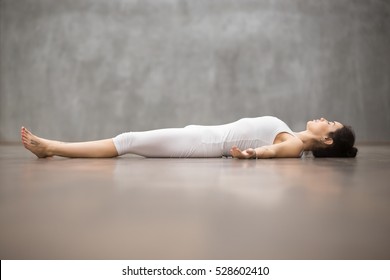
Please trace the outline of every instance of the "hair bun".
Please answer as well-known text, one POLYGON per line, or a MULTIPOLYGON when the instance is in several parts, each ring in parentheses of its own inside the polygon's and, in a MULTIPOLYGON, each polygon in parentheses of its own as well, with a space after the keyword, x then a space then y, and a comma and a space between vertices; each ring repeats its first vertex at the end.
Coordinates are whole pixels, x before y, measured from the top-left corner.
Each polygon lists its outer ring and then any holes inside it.
POLYGON ((346 153, 347 157, 356 157, 356 155, 358 151, 359 150, 355 147, 351 147, 346 153))

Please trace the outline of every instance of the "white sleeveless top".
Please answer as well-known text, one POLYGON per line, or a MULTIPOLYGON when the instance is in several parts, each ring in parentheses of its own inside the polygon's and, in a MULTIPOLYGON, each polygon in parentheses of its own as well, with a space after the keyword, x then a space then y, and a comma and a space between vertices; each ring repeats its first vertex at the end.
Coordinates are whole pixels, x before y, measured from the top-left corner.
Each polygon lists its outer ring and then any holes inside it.
POLYGON ((220 150, 222 150, 222 155, 226 156, 230 155, 230 150, 232 146, 236 146, 243 150, 249 148, 255 148, 273 144, 276 137, 279 133, 286 132, 294 136, 296 136, 291 129, 281 120, 272 116, 262 116, 264 117, 250 118, 244 118, 229 124, 210 126, 189 125, 185 128, 190 129, 198 130, 198 133, 202 133, 202 142, 213 146, 218 145, 220 150))

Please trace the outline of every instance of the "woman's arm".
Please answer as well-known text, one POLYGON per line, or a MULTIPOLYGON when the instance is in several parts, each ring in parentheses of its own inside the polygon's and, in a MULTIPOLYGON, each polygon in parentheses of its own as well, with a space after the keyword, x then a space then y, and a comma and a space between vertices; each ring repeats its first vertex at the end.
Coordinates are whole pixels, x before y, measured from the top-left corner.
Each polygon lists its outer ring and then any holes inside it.
POLYGON ((255 149, 251 148, 242 151, 235 146, 230 150, 231 154, 234 158, 244 159, 259 158, 257 159, 276 158, 296 158, 301 156, 303 145, 302 141, 297 138, 293 138, 286 141, 280 143, 267 146, 264 146, 256 148, 255 149))

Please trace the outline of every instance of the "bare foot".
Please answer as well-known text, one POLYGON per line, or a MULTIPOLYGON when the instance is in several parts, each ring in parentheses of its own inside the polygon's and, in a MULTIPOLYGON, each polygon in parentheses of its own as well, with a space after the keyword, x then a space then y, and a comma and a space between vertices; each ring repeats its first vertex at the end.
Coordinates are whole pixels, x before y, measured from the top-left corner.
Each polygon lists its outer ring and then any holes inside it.
POLYGON ((43 158, 52 156, 52 155, 49 151, 49 145, 51 141, 46 139, 40 138, 34 135, 28 130, 24 127, 22 127, 21 130, 21 137, 24 147, 33 153, 39 158, 43 158))

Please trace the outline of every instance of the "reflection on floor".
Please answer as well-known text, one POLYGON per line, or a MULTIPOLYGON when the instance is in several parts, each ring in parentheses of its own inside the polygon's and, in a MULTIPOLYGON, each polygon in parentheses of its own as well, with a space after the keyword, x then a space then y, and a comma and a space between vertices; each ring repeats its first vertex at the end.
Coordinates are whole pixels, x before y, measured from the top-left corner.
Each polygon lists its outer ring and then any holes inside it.
POLYGON ((0 145, 0 259, 390 259, 390 227, 390 146, 361 146, 357 159, 315 159, 310 157, 299 159, 246 160, 223 159, 151 159, 129 156, 113 159, 69 159, 63 158, 37 159, 22 147, 0 145))

